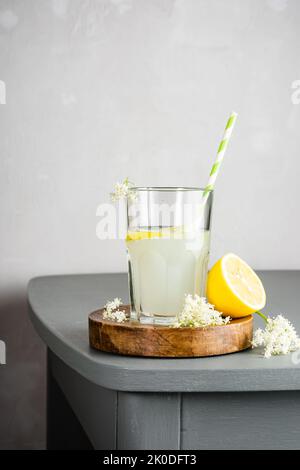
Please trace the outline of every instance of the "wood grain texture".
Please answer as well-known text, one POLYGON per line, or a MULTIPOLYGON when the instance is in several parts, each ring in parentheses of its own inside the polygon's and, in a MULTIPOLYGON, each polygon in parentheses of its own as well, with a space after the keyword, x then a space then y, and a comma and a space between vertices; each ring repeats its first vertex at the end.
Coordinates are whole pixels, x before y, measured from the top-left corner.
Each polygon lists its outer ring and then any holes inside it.
MULTIPOLYGON (((89 314, 89 332, 90 346, 101 351, 125 355, 156 357, 201 357, 227 354, 250 348, 253 330, 253 319, 251 315, 240 319, 233 320, 227 325, 202 328, 175 328, 164 326, 147 325, 129 321, 119 324, 103 318, 103 308, 89 314)), ((130 306, 125 306, 126 313, 129 314, 130 306)))
POLYGON ((144 393, 118 392, 118 415, 117 438, 117 450, 180 450, 180 393, 144 393))
POLYGON ((299 436, 300 428, 300 391, 286 391, 282 392, 273 392, 217 393, 182 393, 181 440, 181 449, 192 450, 299 450, 300 446, 299 436))

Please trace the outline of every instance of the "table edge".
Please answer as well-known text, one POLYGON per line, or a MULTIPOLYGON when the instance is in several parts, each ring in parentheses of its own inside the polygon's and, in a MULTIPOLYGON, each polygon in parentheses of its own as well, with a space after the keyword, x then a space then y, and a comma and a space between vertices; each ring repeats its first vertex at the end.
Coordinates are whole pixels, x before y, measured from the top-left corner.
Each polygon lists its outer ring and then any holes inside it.
POLYGON ((30 318, 37 332, 50 350, 55 354, 67 365, 91 382, 107 389, 132 392, 172 392, 176 393, 209 392, 251 392, 300 390, 300 369, 280 369, 280 374, 278 369, 220 369, 196 371, 192 370, 181 370, 179 379, 171 369, 163 370, 150 369, 145 370, 138 368, 134 370, 118 365, 109 365, 94 360, 78 351, 65 341, 63 341, 46 325, 35 311, 32 299, 32 286, 36 280, 59 276, 40 276, 29 280, 27 292, 30 318), (201 380, 199 384, 199 374, 201 374, 201 380))

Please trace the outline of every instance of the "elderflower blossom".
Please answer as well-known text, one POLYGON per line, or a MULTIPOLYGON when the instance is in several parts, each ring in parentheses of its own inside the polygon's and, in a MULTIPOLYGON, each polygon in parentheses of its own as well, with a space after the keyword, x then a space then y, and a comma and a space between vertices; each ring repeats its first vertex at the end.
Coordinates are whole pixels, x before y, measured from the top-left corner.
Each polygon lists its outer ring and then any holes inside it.
POLYGON ((185 302, 183 310, 177 317, 177 321, 175 326, 180 327, 201 327, 227 325, 230 321, 230 317, 223 318, 221 313, 215 310, 213 305, 209 304, 204 297, 200 297, 197 295, 192 296, 191 294, 185 296, 185 302))
POLYGON ((119 308, 122 304, 122 303, 121 299, 117 298, 113 299, 115 300, 106 303, 105 308, 103 312, 103 318, 106 319, 120 323, 124 322, 128 319, 124 310, 119 310, 119 308))
POLYGON ((300 348, 300 340, 294 327, 290 322, 290 321, 281 315, 279 315, 273 318, 267 318, 266 322, 266 326, 264 330, 260 328, 255 331, 252 343, 252 347, 264 346, 264 357, 269 358, 273 355, 287 354, 300 348))
POLYGON ((111 200, 114 202, 118 201, 122 199, 126 199, 127 198, 132 200, 135 199, 136 194, 135 193, 132 189, 135 185, 129 181, 127 177, 122 183, 117 182, 115 185, 114 190, 115 191, 111 193, 111 200))

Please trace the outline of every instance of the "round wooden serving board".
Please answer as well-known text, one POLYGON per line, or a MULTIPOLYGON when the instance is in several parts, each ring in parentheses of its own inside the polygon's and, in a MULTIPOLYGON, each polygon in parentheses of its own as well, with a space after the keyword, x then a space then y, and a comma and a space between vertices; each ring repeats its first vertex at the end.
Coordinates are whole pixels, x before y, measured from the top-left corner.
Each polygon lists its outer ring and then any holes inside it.
MULTIPOLYGON (((91 347, 102 351, 124 355, 156 357, 200 357, 227 354, 250 348, 253 330, 253 320, 252 315, 238 319, 233 320, 227 325, 202 328, 177 328, 166 326, 147 325, 129 321, 124 323, 117 323, 103 318, 103 308, 89 314, 89 338, 91 347)), ((121 307, 129 316, 130 306, 121 307)))

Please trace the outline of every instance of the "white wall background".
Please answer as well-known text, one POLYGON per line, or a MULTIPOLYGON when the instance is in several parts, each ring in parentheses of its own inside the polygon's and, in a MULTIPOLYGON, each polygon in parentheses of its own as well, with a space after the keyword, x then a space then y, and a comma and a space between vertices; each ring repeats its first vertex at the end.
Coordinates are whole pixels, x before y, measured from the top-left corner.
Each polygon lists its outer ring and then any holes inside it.
POLYGON ((212 262, 227 251, 234 251, 257 268, 300 268, 299 216, 300 132, 300 104, 292 104, 292 84, 300 78, 300 1, 293 0, 0 0, 0 93, 6 88, 6 102, 0 97, 0 336, 7 344, 7 365, 1 369, 0 403, 2 407, 0 425, 0 447, 36 448, 44 446, 44 366, 41 346, 26 319, 26 284, 31 277, 43 274, 118 271, 126 269, 123 241, 99 241, 96 237, 96 207, 106 200, 114 182, 128 176, 139 185, 205 185, 229 111, 239 111, 239 118, 217 185, 213 220, 212 262))
POLYGON ((237 252, 256 268, 300 268, 299 217, 299 184, 300 105, 291 104, 292 82, 300 78, 299 32, 300 18, 300 2, 295 0, 27 0, 0 0, 0 78, 6 82, 7 104, 0 107, 1 269, 1 285, 5 290, 23 285, 32 276, 48 273, 115 271, 126 270, 123 244, 117 241, 100 242, 95 235, 97 204, 106 200, 113 183, 127 175, 139 185, 204 185, 228 114, 233 109, 239 112, 239 120, 218 182, 215 200, 212 252, 212 261, 227 251, 237 252))

